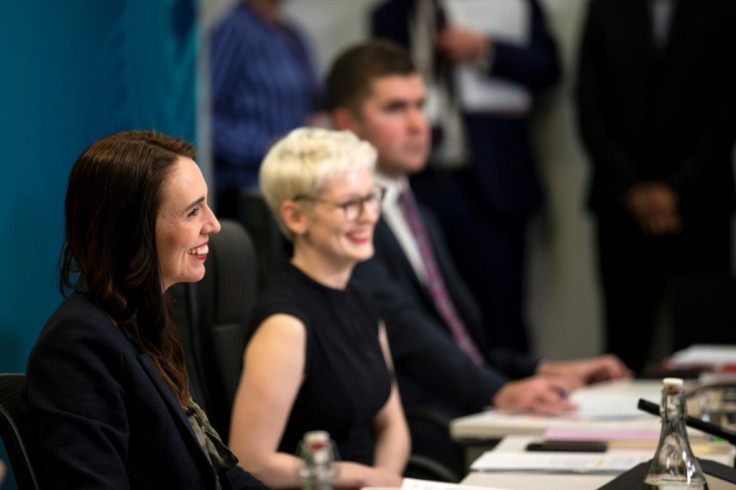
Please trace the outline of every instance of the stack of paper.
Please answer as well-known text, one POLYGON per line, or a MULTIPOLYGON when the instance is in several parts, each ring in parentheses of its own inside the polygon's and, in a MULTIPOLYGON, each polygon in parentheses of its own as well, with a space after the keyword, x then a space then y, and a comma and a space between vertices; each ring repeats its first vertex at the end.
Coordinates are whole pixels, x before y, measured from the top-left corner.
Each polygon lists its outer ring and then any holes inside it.
POLYGON ((578 409, 576 415, 598 420, 609 419, 618 419, 635 418, 644 416, 645 414, 637 408, 639 398, 644 398, 659 404, 659 393, 626 393, 606 392, 602 393, 598 392, 581 390, 574 393, 570 400, 577 405, 578 409))
POLYGON ((627 470, 640 463, 650 460, 652 455, 650 451, 635 451, 618 451, 611 453, 586 453, 582 452, 574 453, 546 452, 513 452, 491 451, 486 452, 471 465, 471 470, 480 471, 529 471, 573 473, 620 473, 627 470))
POLYGON ((715 368, 731 364, 736 365, 736 346, 730 345, 716 345, 696 344, 675 353, 671 359, 673 367, 682 368, 696 366, 707 366, 715 368))

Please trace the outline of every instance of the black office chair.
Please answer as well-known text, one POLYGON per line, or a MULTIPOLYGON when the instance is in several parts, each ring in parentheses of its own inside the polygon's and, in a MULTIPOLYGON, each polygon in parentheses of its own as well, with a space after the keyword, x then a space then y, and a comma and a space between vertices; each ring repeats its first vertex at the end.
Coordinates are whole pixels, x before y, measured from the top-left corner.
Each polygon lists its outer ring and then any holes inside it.
POLYGON ((260 192, 255 189, 243 189, 240 194, 237 206, 237 219, 248 231, 253 241, 258 260, 259 268, 258 284, 261 289, 266 285, 270 277, 281 270, 288 261, 292 254, 291 243, 283 236, 273 215, 260 192))
POLYGON ((195 395, 204 409, 213 426, 224 440, 228 438, 232 405, 240 377, 245 340, 245 325, 243 320, 258 295, 256 256, 253 242, 248 233, 239 223, 233 220, 223 219, 221 232, 210 236, 205 278, 197 284, 178 284, 170 290, 175 299, 174 312, 182 336, 189 379, 195 395))
POLYGON ((21 398, 21 389, 25 374, 14 374, 2 373, 0 377, 0 436, 10 459, 9 463, 15 478, 19 490, 38 490, 38 484, 32 466, 27 447, 24 443, 21 431, 22 423, 20 404, 21 398))
MULTIPOLYGON (((458 484, 461 478, 459 473, 460 469, 451 468, 437 453, 436 447, 427 452, 413 440, 411 454, 404 472, 405 477, 440 481, 458 484)), ((425 431, 430 431, 441 440, 446 437, 449 447, 442 450, 457 451, 458 457, 463 452, 461 446, 450 443, 450 418, 433 408, 420 406, 405 406, 404 411, 411 432, 420 427, 425 431)))

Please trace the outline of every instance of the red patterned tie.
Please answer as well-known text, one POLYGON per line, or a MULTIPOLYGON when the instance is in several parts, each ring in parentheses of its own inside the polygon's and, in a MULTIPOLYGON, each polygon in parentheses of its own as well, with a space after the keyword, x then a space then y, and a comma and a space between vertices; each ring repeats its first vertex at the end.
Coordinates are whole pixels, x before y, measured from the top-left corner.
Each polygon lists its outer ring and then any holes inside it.
POLYGON ((427 231, 420 215, 416 204, 410 190, 406 189, 400 193, 398 200, 405 218, 413 235, 419 250, 420 255, 426 271, 427 285, 436 307, 450 329, 455 342, 477 365, 484 365, 483 357, 458 314, 446 289, 441 273, 437 265, 427 231))

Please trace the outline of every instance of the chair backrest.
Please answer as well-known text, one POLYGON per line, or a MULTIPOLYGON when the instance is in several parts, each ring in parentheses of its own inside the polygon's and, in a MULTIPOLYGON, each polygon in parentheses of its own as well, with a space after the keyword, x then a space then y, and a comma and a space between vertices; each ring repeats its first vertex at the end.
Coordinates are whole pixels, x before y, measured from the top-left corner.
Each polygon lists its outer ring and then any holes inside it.
MULTIPOLYGON (((253 241, 244 227, 235 221, 223 220, 221 232, 211 237, 208 265, 209 273, 200 284, 203 296, 212 307, 207 319, 212 321, 212 336, 217 354, 217 361, 228 396, 233 399, 239 382, 245 341, 245 316, 254 303, 259 292, 257 259, 253 241)), ((207 314, 203 309, 202 313, 207 314)))
POLYGON ((224 219, 220 233, 210 236, 205 278, 197 284, 179 284, 170 290, 175 298, 175 312, 177 324, 181 331, 190 382, 195 394, 206 412, 213 426, 224 440, 228 437, 230 414, 242 367, 242 359, 245 346, 245 316, 254 303, 258 293, 256 254, 253 243, 247 231, 237 221, 224 219))
POLYGON ((22 432, 21 391, 24 378, 24 374, 1 373, 0 378, 0 436, 7 452, 12 470, 19 490, 37 490, 38 486, 31 462, 28 449, 23 441, 22 432))
POLYGON ((289 260, 293 251, 291 244, 282 234, 274 217, 260 191, 253 189, 242 189, 237 206, 237 220, 246 228, 252 239, 258 259, 259 286, 264 287, 275 273, 279 272, 289 260))

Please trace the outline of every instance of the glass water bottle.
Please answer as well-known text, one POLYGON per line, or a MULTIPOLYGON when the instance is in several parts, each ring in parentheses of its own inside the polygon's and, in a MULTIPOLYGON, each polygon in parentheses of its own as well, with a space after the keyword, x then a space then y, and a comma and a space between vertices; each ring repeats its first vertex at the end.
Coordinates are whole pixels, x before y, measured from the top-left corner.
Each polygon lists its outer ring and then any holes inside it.
POLYGON ((335 467, 335 451, 328 432, 324 431, 312 431, 305 434, 300 444, 299 455, 301 456, 303 464, 300 470, 300 475, 303 481, 303 490, 332 490, 332 482, 335 477, 336 472, 335 467))
POLYGON ((667 489, 690 490, 704 490, 708 488, 704 474, 698 461, 694 456, 690 447, 686 431, 685 419, 686 409, 682 379, 674 378, 664 378, 663 383, 662 394, 660 406, 661 426, 661 432, 657 448, 642 487, 647 490, 663 490, 667 489))

